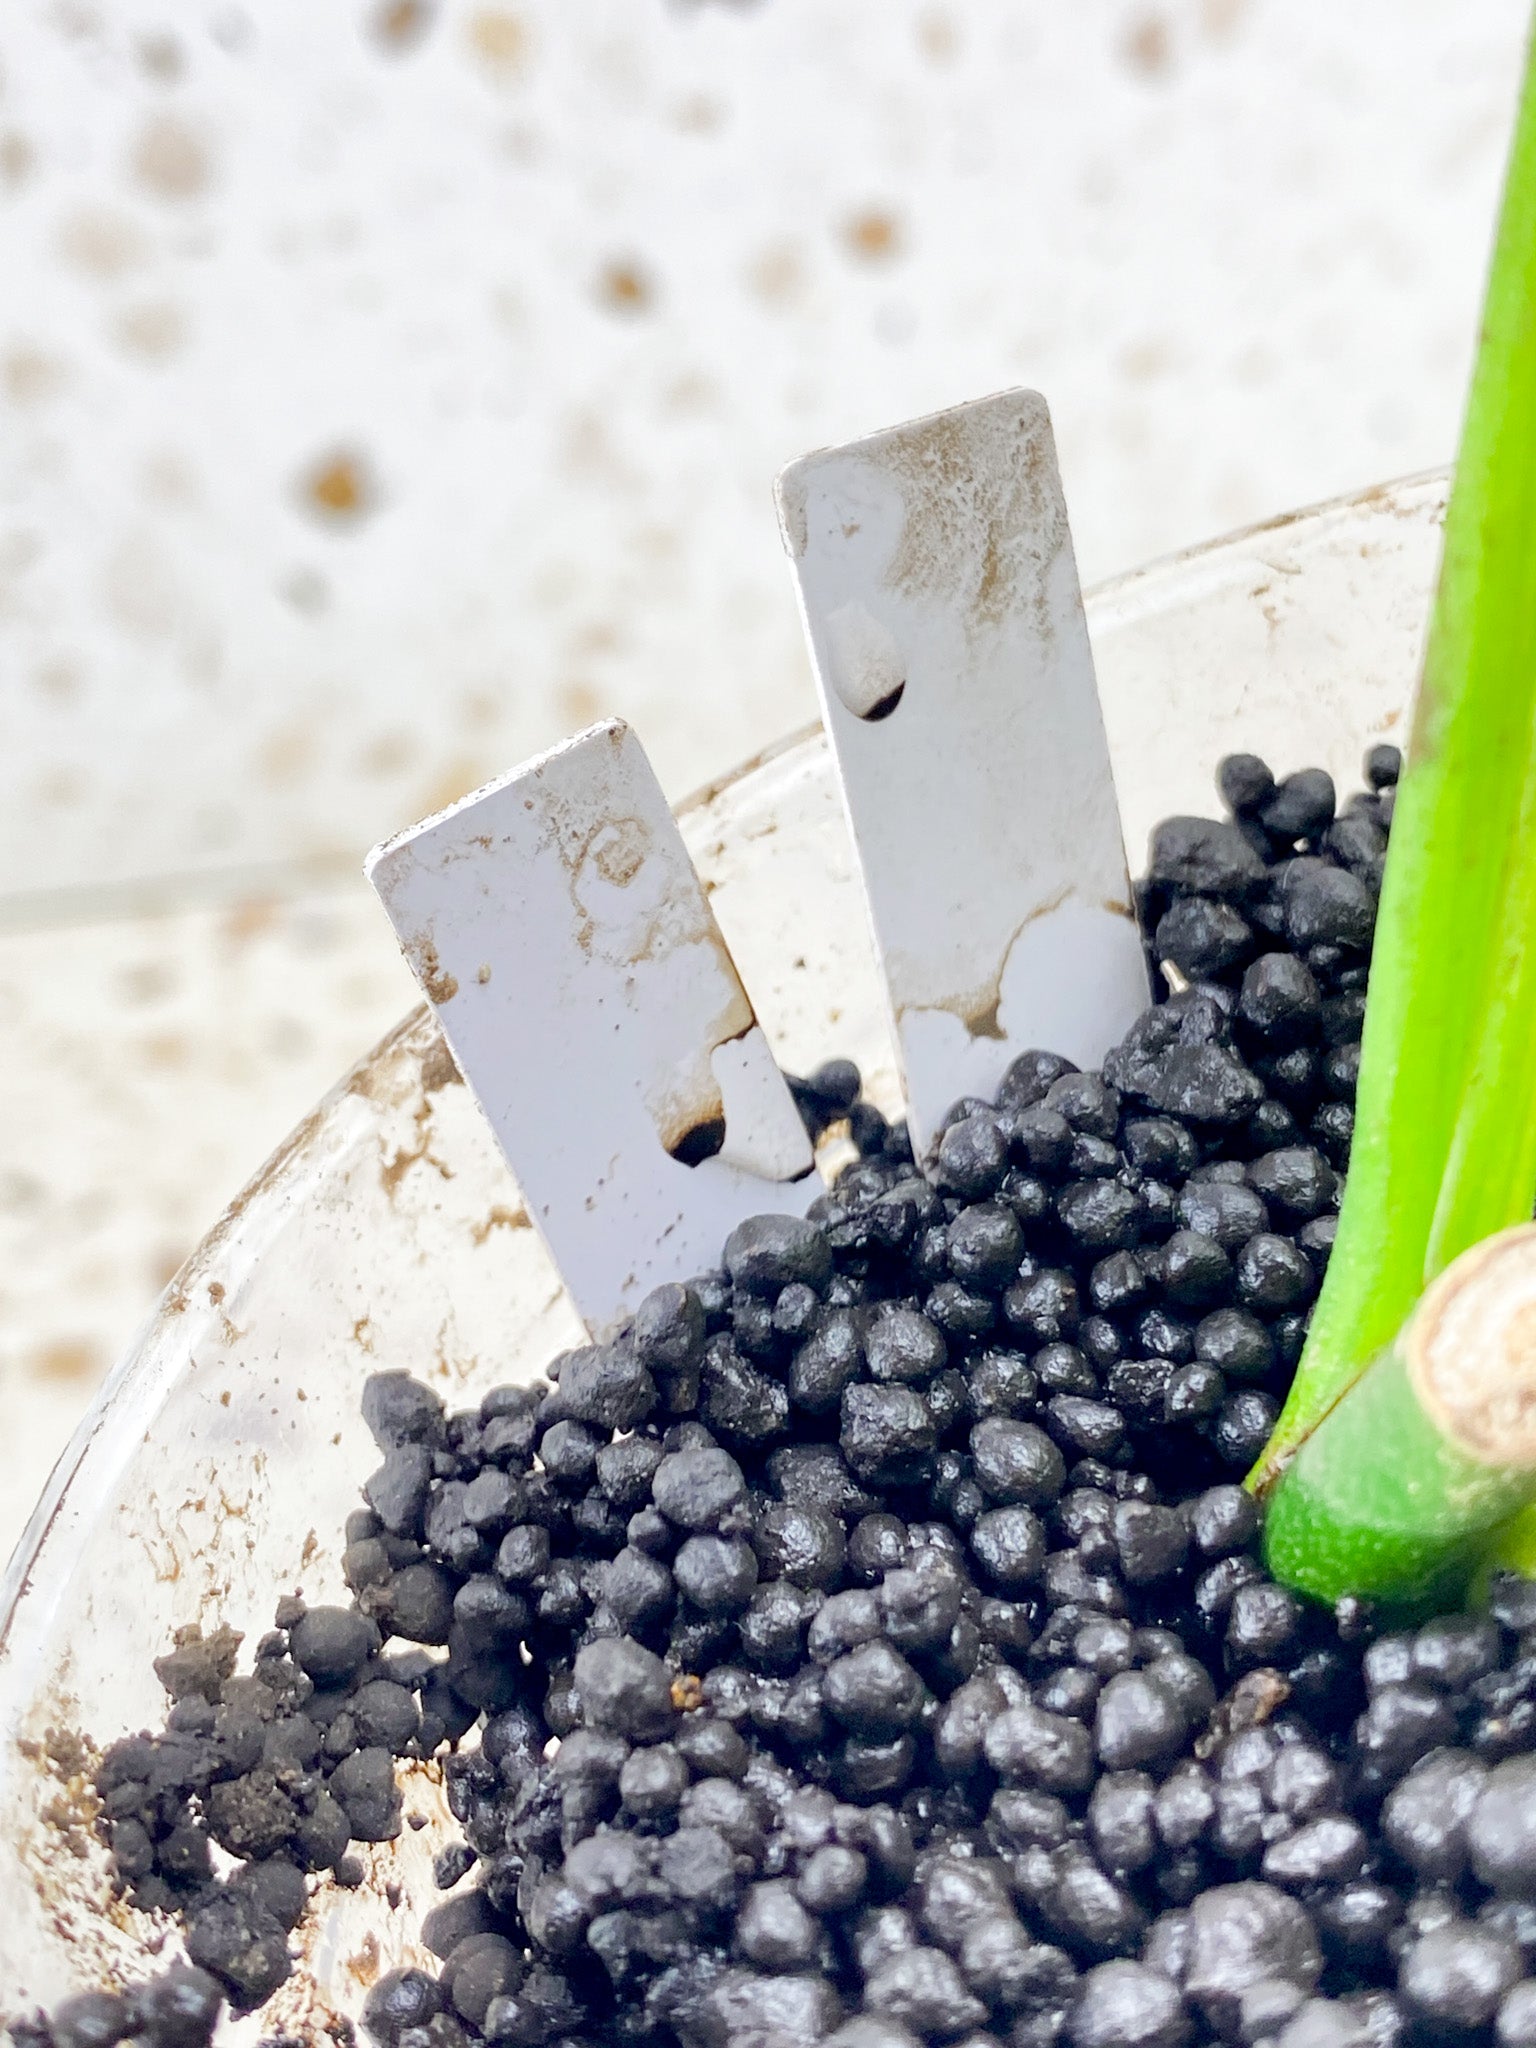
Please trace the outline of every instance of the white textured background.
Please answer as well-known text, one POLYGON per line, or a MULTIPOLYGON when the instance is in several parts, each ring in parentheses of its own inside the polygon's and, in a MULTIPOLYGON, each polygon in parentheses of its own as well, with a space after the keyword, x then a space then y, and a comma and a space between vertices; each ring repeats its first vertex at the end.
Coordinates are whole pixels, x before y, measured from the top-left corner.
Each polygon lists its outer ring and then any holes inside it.
MULTIPOLYGON (((497 0, 7 0, 0 12, 0 1075, 0 1395, 36 1468, 193 1238, 324 1085, 410 998, 381 919, 352 880, 366 844, 602 712, 631 716, 677 794, 810 715, 812 702, 768 493, 774 469, 801 450, 1012 382, 1051 397, 1085 579, 1305 500, 1446 459, 1452 449, 1526 13, 1521 0, 1074 0, 497 0)), ((27 1506, 0 1503, 0 1547, 27 1506)))

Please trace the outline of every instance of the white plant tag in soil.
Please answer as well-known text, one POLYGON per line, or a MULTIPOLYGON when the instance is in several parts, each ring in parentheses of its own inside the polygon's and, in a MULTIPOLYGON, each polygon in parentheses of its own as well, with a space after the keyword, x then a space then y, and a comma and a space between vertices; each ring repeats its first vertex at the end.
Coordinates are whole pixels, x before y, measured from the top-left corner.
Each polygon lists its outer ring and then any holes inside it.
POLYGON ((865 884, 902 1060, 913 1139, 921 1153, 947 1107, 963 1093, 990 1097, 1013 1056, 1029 1047, 1047 1047, 1091 1067, 1122 1035, 1149 999, 1080 590, 1047 407, 1038 393, 1013 390, 796 461, 779 480, 780 517, 798 583, 818 684, 865 884))
POLYGON ((510 1163, 580 1313, 595 1332, 614 1324, 659 1282, 687 1277, 715 1264, 723 1238, 743 1218, 770 1210, 802 1212, 821 1187, 806 1132, 736 971, 660 787, 635 736, 617 720, 598 726, 374 850, 366 868, 451 1048, 510 1163))

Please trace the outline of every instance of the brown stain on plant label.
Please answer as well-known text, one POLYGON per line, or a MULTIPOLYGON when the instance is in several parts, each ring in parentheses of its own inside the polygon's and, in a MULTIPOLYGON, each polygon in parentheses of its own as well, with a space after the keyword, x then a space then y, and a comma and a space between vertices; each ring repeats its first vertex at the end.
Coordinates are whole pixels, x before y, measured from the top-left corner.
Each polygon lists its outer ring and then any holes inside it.
MULTIPOLYGON (((1047 580, 1057 557, 1070 542, 1048 411, 1036 393, 1018 393, 1010 405, 988 400, 915 422, 830 457, 837 464, 854 455, 894 486, 900 498, 901 529, 883 578, 886 588, 911 601, 960 611, 969 632, 998 629, 1018 610, 1026 610, 1042 637, 1052 629, 1047 580)), ((814 456, 782 477, 778 494, 781 527, 788 552, 798 561, 809 547, 808 494, 822 462, 814 456)), ((845 539, 860 530, 844 526, 845 539)))
POLYGON ((402 948, 408 961, 429 999, 436 1006, 447 1004, 458 993, 459 985, 455 976, 442 967, 433 933, 413 934, 402 941, 402 948))
POLYGON ((591 845, 590 854, 595 867, 604 880, 616 887, 625 888, 632 882, 643 863, 649 847, 649 835, 642 821, 636 817, 624 817, 607 822, 599 831, 591 845))
POLYGON ((724 1146, 727 1130, 723 1096, 712 1066, 713 1054, 726 1044, 742 1041, 756 1028, 756 1018, 732 967, 732 987, 726 994, 722 1010, 697 1053, 690 1058, 685 1071, 674 1072, 646 1091, 646 1105, 665 1151, 681 1163, 693 1167, 716 1155, 724 1146))
POLYGON ((646 819, 629 813, 591 823, 591 798, 583 796, 570 805, 559 803, 550 808, 549 841, 568 873, 576 944, 582 952, 618 967, 637 967, 646 962, 657 962, 686 947, 704 944, 717 950, 726 973, 736 982, 735 970, 701 888, 690 874, 655 874, 633 903, 604 900, 606 892, 633 890, 656 849, 646 819))
POLYGON ((908 1015, 942 1009, 955 1016, 964 1026, 972 1040, 982 1038, 1001 1041, 1007 1037, 999 1021, 1001 997, 1013 951, 1023 933, 1031 924, 1063 907, 1074 894, 1070 887, 1064 887, 1030 911, 1020 922, 1002 949, 995 974, 982 985, 938 1001, 908 1002, 897 1007, 898 1027, 908 1015))
POLYGON ((1043 630, 1049 620, 1045 586, 1048 569, 1069 538, 1045 404, 1032 394, 1023 394, 1016 408, 965 407, 896 431, 865 450, 865 459, 894 482, 903 496, 903 530, 885 576, 888 587, 915 602, 959 604, 971 628, 998 628, 1018 606, 1027 606, 1043 630))
POLYGON ((531 1228, 531 1221, 526 1209, 495 1205, 483 1220, 472 1227, 472 1240, 478 1246, 485 1244, 493 1231, 500 1229, 519 1231, 531 1228))

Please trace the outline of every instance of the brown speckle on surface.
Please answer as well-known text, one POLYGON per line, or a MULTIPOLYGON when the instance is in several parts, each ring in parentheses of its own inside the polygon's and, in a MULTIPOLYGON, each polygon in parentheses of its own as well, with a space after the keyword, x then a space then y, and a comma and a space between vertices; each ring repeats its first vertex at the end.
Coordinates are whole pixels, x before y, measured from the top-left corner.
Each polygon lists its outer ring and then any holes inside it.
POLYGON ((212 166, 209 149, 201 133, 182 118, 169 114, 156 117, 145 125, 133 149, 130 167, 136 182, 158 199, 179 204, 203 194, 211 181, 212 166))
POLYGON ((1247 0, 1202 0, 1200 12, 1202 26, 1206 34, 1214 41, 1224 40, 1236 31, 1247 0))
POLYGON ((102 1368, 102 1361, 98 1346, 89 1340, 81 1338, 61 1337, 43 1345, 33 1354, 33 1369, 38 1377, 69 1384, 90 1382, 98 1377, 102 1368))
POLYGON ((313 761, 316 747, 316 735, 312 726, 301 719, 264 736, 255 752, 261 778, 270 785, 281 787, 291 784, 302 777, 313 761))
POLYGON ((1147 13, 1131 23, 1123 43, 1123 53, 1128 66, 1139 74, 1150 77, 1162 74, 1168 69, 1171 57, 1170 39, 1167 24, 1161 16, 1147 13))
POLYGON ((253 897, 238 901, 232 905, 222 921, 222 936, 230 943, 239 946, 272 930, 277 920, 278 906, 271 897, 253 897))
POLYGON ((19 186, 28 176, 34 166, 34 152, 30 140, 18 130, 9 130, 0 135, 0 183, 12 188, 19 186))
POLYGON ((1118 366, 1126 378, 1133 382, 1149 381, 1167 373, 1173 367, 1174 352, 1167 340, 1158 336, 1150 336, 1128 343, 1121 351, 1118 366))
POLYGON ((87 793, 87 779, 83 771, 75 764, 59 764, 47 770, 38 777, 36 785, 38 794, 44 803, 51 806, 72 807, 82 802, 87 793))
POLYGON ((198 502, 201 486, 197 473, 185 457, 175 449, 162 449, 147 454, 140 466, 139 477, 140 487, 145 498, 159 505, 188 508, 198 502))
POLYGON ((56 704, 71 704, 78 701, 82 688, 81 672, 74 662, 64 657, 54 657, 42 663, 33 678, 34 686, 40 694, 56 704))
POLYGON ((362 750, 359 761, 362 772, 369 777, 391 777, 408 769, 416 754, 416 740, 409 731, 400 730, 377 734, 362 750))
POLYGON ((302 500, 311 511, 329 523, 340 525, 353 522, 372 510, 377 500, 377 491, 368 462, 357 450, 338 448, 321 455, 304 475, 300 487, 302 500))
POLYGON ((181 77, 184 69, 184 56, 182 48, 176 37, 167 31, 152 31, 144 34, 137 40, 136 53, 141 68, 145 74, 160 83, 172 83, 181 77))
POLYGON ((678 103, 673 116, 674 124, 681 133, 702 135, 717 132, 724 124, 726 111, 720 102, 702 93, 690 95, 678 103))
POLYGON ((760 251, 749 267, 747 275, 750 288, 763 303, 772 306, 784 306, 799 298, 803 292, 806 280, 803 255, 794 243, 780 241, 769 245, 760 251))
POLYGON ((901 253, 903 242, 902 226, 894 214, 883 208, 869 207, 850 217, 843 227, 843 239, 846 251, 857 260, 871 263, 889 261, 901 253))
POLYGON ((558 692, 558 701, 562 714, 573 728, 583 728, 597 721, 601 713, 602 701, 598 692, 587 681, 573 680, 561 685, 558 692))
POLYGON ((277 586, 280 595, 297 612, 306 617, 316 617, 327 609, 331 596, 330 584, 320 572, 309 566, 298 566, 282 577, 277 586))
POLYGON ((477 10, 468 23, 468 38, 472 53, 485 70, 501 83, 509 82, 522 72, 529 54, 529 39, 527 30, 519 16, 505 8, 488 7, 477 10))
POLYGON ((456 701, 459 718, 464 725, 482 728, 492 727, 500 721, 503 707, 498 695, 488 690, 468 690, 460 693, 456 701))
POLYGON ((432 774, 415 806, 421 816, 431 815, 455 803, 479 786, 487 774, 482 761, 464 756, 454 756, 432 774))
POLYGON ((935 64, 945 64, 953 60, 959 48, 959 34, 955 23, 949 14, 940 8, 935 7, 927 10, 918 17, 916 31, 919 50, 928 61, 935 64))
POLYGON ((0 359, 0 382, 8 399, 19 406, 37 404, 57 394, 65 383, 65 366, 60 358, 34 346, 22 344, 11 348, 0 359))
POLYGON ((173 992, 177 985, 177 977, 165 962, 150 959, 126 966, 121 973, 120 982, 122 998, 126 1003, 151 1003, 162 999, 173 992))
POLYGON ((600 302, 610 309, 628 315, 635 315, 647 310, 653 301, 653 285, 645 272, 635 261, 615 260, 605 265, 598 279, 598 294, 600 302))
POLYGON ((152 1283, 159 1288, 169 1284, 180 1270, 187 1257, 187 1248, 183 1246, 162 1246, 152 1254, 148 1262, 152 1283))
POLYGON ((188 335, 188 320, 184 309, 171 301, 155 300, 135 303, 123 309, 116 320, 115 337, 124 351, 154 364, 165 361, 182 347, 188 335))
POLYGON ((382 47, 392 53, 400 53, 412 47, 422 39, 433 22, 436 8, 427 0, 382 0, 372 14, 369 25, 371 34, 382 47))
POLYGON ((144 238, 129 218, 108 208, 87 207, 73 214, 62 223, 59 233, 59 245, 66 260, 83 273, 101 281, 113 281, 143 264, 147 254, 144 238))

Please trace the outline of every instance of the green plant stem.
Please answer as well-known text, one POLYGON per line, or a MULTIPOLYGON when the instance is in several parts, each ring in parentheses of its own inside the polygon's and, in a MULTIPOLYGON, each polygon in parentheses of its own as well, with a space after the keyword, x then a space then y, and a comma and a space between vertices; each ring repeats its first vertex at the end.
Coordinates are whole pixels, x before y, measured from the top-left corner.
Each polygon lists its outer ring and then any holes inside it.
POLYGON ((1371 970, 1350 1170, 1335 1249, 1288 1403, 1249 1483, 1265 1493, 1370 1361, 1390 1345, 1427 1281, 1469 1242, 1530 1215, 1536 1187, 1536 79, 1528 53, 1417 706, 1396 804, 1371 970))
POLYGON ((1328 1414, 1300 1448, 1272 1497, 1264 1525, 1269 1569, 1290 1586, 1330 1603, 1347 1593, 1369 1598, 1399 1615, 1435 1611, 1454 1598, 1498 1531, 1536 1496, 1536 1429, 1526 1415, 1536 1400, 1536 1359, 1526 1329, 1536 1303, 1536 1229, 1526 1226, 1485 1241, 1451 1267, 1425 1296, 1404 1330, 1328 1414), (1486 1414, 1489 1391, 1502 1409, 1491 1427, 1486 1414))
POLYGON ((1536 1510, 1526 1508, 1496 1532, 1482 1561, 1482 1570, 1489 1575, 1497 1571, 1514 1571, 1525 1577, 1536 1578, 1536 1510))
MULTIPOLYGON (((1532 1071, 1536 1066, 1536 777, 1536 723, 1527 732, 1520 807, 1507 852, 1496 947, 1485 971, 1480 1038, 1453 1135, 1428 1247, 1426 1278, 1441 1270, 1463 1250, 1518 1219, 1530 1217, 1536 1180, 1536 1106, 1532 1100, 1532 1071)), ((1531 675, 1536 677, 1536 594, 1533 590, 1524 656, 1531 675)))

